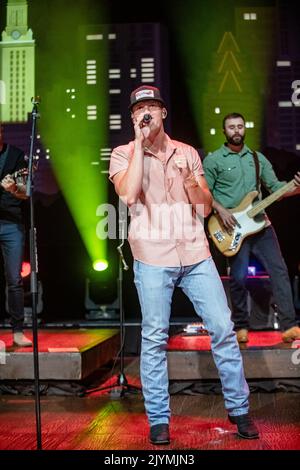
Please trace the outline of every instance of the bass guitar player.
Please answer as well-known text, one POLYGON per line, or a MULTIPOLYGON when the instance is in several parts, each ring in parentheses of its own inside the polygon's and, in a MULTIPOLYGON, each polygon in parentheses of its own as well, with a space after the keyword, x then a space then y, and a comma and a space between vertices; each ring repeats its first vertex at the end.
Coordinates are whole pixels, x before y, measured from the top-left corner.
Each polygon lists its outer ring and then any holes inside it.
POLYGON ((269 275, 275 303, 277 304, 283 342, 291 342, 300 338, 300 329, 297 323, 290 281, 287 268, 281 253, 276 234, 265 212, 260 190, 262 183, 271 194, 279 191, 281 197, 296 195, 300 193, 300 171, 296 174, 290 183, 278 180, 271 164, 264 155, 259 152, 254 152, 244 143, 245 137, 245 119, 240 113, 231 113, 223 118, 223 131, 227 141, 224 145, 204 159, 203 165, 207 182, 214 199, 213 206, 215 214, 211 217, 217 217, 220 224, 220 229, 212 227, 210 232, 214 242, 221 252, 222 239, 226 237, 226 233, 233 236, 226 254, 228 258, 230 269, 230 278, 229 282, 232 305, 232 319, 234 323, 238 342, 248 342, 249 318, 247 303, 247 296, 246 283, 249 258, 251 253, 260 261, 269 275), (237 215, 240 211, 242 203, 247 198, 252 207, 246 208, 247 217, 254 219, 260 228, 245 235, 243 231, 243 221, 234 215, 234 208, 238 208, 237 215), (259 212, 255 212, 255 204, 261 204, 259 212))

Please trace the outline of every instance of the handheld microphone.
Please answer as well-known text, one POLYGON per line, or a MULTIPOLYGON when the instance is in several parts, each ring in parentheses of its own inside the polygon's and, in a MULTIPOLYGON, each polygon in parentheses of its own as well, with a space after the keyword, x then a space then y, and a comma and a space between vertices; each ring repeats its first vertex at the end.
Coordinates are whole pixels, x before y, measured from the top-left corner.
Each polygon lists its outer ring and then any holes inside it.
POLYGON ((153 117, 149 114, 145 114, 143 117, 143 123, 148 124, 149 124, 152 118, 153 117))

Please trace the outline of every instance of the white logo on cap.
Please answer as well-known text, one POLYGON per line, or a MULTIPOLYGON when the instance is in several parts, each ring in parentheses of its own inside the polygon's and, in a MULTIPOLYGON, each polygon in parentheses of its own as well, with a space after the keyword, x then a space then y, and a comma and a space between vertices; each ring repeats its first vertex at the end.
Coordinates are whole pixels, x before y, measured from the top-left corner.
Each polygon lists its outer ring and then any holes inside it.
POLYGON ((142 99, 143 98, 147 98, 151 97, 152 99, 154 96, 154 90, 141 90, 135 94, 136 100, 142 99))

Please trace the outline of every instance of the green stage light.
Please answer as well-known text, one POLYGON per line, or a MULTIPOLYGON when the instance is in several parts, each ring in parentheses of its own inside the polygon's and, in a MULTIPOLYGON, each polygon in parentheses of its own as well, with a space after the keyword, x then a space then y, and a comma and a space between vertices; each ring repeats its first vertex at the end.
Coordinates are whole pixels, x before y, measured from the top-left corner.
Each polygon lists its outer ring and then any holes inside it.
POLYGON ((96 271, 105 271, 108 267, 108 261, 104 259, 100 259, 93 262, 93 269, 96 271))
POLYGON ((97 208, 108 201, 107 160, 100 158, 102 148, 109 148, 108 139, 108 73, 104 73, 108 68, 108 34, 103 34, 105 41, 88 41, 89 35, 99 28, 94 25, 96 18, 99 25, 108 23, 102 6, 97 3, 92 9, 84 2, 75 2, 66 10, 64 3, 55 1, 55 7, 49 4, 48 26, 40 40, 44 46, 40 53, 40 62, 44 66, 37 70, 37 85, 40 93, 43 97, 39 130, 44 146, 49 149, 51 164, 60 187, 91 261, 107 258, 107 240, 100 240, 97 236, 96 228, 98 223, 97 208), (92 69, 93 75, 89 74, 92 69))

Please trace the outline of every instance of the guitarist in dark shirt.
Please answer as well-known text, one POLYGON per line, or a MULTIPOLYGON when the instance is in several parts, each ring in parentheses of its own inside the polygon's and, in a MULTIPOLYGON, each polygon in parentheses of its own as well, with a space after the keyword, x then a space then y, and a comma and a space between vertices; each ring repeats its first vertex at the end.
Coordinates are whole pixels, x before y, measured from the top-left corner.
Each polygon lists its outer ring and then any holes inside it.
POLYGON ((25 231, 23 217, 23 210, 24 200, 27 199, 26 192, 26 187, 23 180, 18 179, 17 174, 22 172, 21 170, 26 168, 26 164, 23 151, 9 144, 4 143, 3 138, 3 128, 0 123, 0 244, 3 256, 8 298, 8 308, 13 331, 13 340, 15 345, 23 347, 32 345, 31 339, 26 338, 23 332, 24 314, 24 292, 21 274, 25 236, 25 231))
MULTIPOLYGON (((245 119, 240 113, 232 113, 223 118, 223 130, 227 141, 221 148, 210 154, 204 159, 203 166, 207 182, 213 196, 213 207, 226 229, 233 230, 237 221, 229 209, 236 207, 249 192, 255 191, 262 181, 271 194, 287 184, 277 179, 271 164, 261 152, 254 152, 244 144, 245 134, 245 119)), ((245 238, 240 249, 235 255, 228 258, 230 269, 230 292, 232 303, 232 317, 237 333, 237 338, 240 343, 248 341, 249 319, 248 315, 246 281, 250 253, 254 254, 264 266, 269 275, 275 302, 278 308, 280 324, 283 331, 282 336, 283 341, 290 342, 300 338, 300 329, 297 325, 296 317, 288 271, 280 250, 279 244, 274 230, 266 214, 261 214, 265 219, 265 225, 262 230, 245 238)), ((284 197, 300 194, 300 171, 294 177, 292 190, 285 193, 284 197)))

